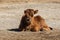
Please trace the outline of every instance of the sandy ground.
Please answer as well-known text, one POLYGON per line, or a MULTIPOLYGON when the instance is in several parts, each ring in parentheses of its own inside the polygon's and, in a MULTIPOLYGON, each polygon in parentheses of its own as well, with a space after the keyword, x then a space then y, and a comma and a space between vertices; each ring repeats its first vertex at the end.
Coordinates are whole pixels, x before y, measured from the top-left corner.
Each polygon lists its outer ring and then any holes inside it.
POLYGON ((32 2, 41 3, 60 3, 60 0, 7 0, 3 1, 5 0, 0 0, 0 3, 23 3, 21 2, 26 3, 32 2))
POLYGON ((20 32, 8 31, 0 31, 0 40, 60 40, 60 31, 59 31, 55 29, 54 31, 48 32, 20 32))
POLYGON ((60 38, 60 4, 58 3, 25 3, 23 4, 19 3, 21 4, 17 3, 16 4, 8 3, 9 4, 6 3, 4 4, 0 4, 0 40, 59 40, 60 38), (39 10, 37 15, 39 15, 43 17, 46 21, 46 22, 48 25, 49 26, 53 28, 53 30, 49 32, 19 32, 15 30, 10 31, 7 29, 13 29, 18 28, 18 27, 20 23, 20 21, 25 9, 27 9, 28 8, 32 8, 36 10, 37 8, 39 10))

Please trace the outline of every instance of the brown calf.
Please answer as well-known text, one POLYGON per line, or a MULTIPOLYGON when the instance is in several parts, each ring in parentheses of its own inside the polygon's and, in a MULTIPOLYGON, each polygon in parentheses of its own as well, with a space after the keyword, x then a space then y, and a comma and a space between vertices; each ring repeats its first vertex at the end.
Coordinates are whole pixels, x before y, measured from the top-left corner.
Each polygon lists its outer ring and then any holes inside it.
POLYGON ((44 19, 40 16, 34 16, 38 11, 39 10, 27 9, 24 11, 24 15, 25 14, 22 18, 21 23, 19 27, 20 30, 28 30, 26 29, 33 31, 40 31, 42 28, 42 30, 46 30, 47 31, 53 29, 49 27, 48 28, 47 24, 46 24, 44 19))

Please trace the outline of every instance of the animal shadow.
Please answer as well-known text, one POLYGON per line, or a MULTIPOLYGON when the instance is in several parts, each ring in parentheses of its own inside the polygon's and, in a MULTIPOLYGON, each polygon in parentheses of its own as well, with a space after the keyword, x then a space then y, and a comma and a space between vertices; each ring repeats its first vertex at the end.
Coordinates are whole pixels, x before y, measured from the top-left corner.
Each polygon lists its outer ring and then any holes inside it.
POLYGON ((13 28, 15 29, 8 29, 6 30, 11 31, 19 32, 21 31, 17 28, 13 28))

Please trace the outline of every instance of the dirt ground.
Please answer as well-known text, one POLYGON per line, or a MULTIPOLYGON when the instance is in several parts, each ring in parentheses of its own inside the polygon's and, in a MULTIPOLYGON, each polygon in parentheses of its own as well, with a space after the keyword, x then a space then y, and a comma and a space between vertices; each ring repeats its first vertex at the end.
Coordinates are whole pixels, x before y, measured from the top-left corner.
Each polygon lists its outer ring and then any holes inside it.
POLYGON ((0 40, 60 40, 60 4, 58 3, 3 3, 5 4, 0 4, 0 40), (22 32, 16 31, 18 30, 14 28, 18 28, 20 23, 20 21, 25 9, 29 9, 27 8, 31 8, 36 10, 37 8, 39 10, 37 15, 39 15, 43 17, 46 21, 46 22, 48 25, 49 26, 53 28, 53 30, 49 32, 41 31, 43 32, 29 32, 31 31, 22 32), (10 29, 15 29, 13 30, 10 29))
POLYGON ((4 31, 0 30, 0 40, 60 40, 60 31, 59 31, 55 29, 55 30, 48 32, 26 32, 28 31, 24 32, 20 32, 8 31, 4 31))
POLYGON ((26 3, 30 3, 28 2, 32 3, 30 2, 42 3, 60 3, 60 0, 7 0, 3 1, 5 0, 0 0, 0 3, 23 3, 21 2, 26 3))

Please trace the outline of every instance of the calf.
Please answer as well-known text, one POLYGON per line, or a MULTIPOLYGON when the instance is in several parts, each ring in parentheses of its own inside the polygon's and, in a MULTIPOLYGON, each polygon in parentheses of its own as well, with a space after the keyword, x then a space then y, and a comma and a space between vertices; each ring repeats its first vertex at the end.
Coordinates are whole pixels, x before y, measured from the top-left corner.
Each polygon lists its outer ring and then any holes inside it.
POLYGON ((21 23, 19 27, 20 30, 28 30, 26 29, 33 31, 37 31, 44 30, 48 31, 53 29, 52 28, 47 26, 46 22, 45 21, 42 17, 38 15, 39 16, 34 16, 38 11, 39 10, 30 9, 26 9, 24 12, 24 16, 22 18, 21 23))

